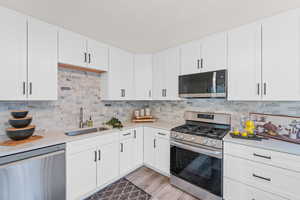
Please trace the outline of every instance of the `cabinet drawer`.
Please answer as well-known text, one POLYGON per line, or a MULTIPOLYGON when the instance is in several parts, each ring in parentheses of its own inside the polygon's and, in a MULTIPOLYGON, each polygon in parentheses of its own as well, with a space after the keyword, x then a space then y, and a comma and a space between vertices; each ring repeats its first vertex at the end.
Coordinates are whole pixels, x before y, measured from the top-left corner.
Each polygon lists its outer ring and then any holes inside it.
POLYGON ((156 136, 162 138, 169 139, 170 137, 170 131, 168 131, 160 129, 156 129, 156 136))
POLYGON ((258 189, 246 185, 232 180, 227 178, 224 178, 224 185, 223 189, 224 193, 224 200, 287 200, 287 199, 258 189))
POLYGON ((233 156, 225 155, 224 158, 224 176, 231 179, 241 182, 245 184, 259 188, 265 191, 289 198, 289 199, 298 200, 300 199, 300 192, 299 188, 300 178, 300 173, 295 172, 255 162, 234 157, 233 156))
POLYGON ((237 144, 226 142, 224 144, 224 153, 230 155, 236 156, 242 158, 270 165, 300 172, 300 156, 293 155, 285 153, 256 148, 237 144))
POLYGON ((72 154, 80 152, 88 149, 95 148, 99 146, 111 143, 115 141, 118 141, 119 136, 119 132, 113 132, 111 133, 107 133, 103 135, 93 137, 76 141, 70 142, 66 144, 66 153, 68 154, 72 154))
POLYGON ((119 133, 120 137, 120 141, 123 141, 134 137, 134 130, 132 129, 128 129, 130 130, 123 131, 119 133))

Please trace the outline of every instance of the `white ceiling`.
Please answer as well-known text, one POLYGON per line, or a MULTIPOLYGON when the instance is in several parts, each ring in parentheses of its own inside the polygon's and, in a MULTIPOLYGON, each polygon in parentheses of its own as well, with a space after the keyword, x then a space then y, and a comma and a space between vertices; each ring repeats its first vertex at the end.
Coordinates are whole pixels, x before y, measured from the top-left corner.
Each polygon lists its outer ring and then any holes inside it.
POLYGON ((112 45, 140 53, 147 53, 174 46, 189 41, 199 39, 203 36, 212 33, 225 30, 267 16, 292 8, 300 7, 300 0, 0 0, 1 5, 17 10, 45 21, 71 30, 112 45))

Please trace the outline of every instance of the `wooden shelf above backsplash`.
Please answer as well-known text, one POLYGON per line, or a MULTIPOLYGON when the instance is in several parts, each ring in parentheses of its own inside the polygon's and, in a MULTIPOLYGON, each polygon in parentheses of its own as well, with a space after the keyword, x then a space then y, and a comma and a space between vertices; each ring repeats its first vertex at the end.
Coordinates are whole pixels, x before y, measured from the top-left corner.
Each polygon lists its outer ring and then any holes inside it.
POLYGON ((106 71, 99 70, 90 68, 84 67, 73 65, 68 64, 58 63, 58 67, 69 69, 81 71, 91 72, 98 73, 105 73, 106 71))

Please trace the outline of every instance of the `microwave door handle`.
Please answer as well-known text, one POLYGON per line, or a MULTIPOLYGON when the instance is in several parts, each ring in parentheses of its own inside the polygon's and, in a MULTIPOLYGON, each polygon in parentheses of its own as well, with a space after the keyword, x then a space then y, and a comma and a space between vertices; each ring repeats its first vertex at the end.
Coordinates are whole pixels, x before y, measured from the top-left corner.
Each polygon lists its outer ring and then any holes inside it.
POLYGON ((212 83, 213 90, 212 93, 216 93, 217 89, 216 91, 216 73, 218 72, 213 72, 212 83))

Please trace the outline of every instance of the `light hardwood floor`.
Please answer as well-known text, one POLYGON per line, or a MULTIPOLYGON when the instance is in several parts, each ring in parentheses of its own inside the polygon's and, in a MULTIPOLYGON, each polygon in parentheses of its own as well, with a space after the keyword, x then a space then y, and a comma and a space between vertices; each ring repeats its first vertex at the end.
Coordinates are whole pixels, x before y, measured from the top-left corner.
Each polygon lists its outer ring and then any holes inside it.
POLYGON ((144 167, 141 168, 126 176, 127 179, 148 193, 148 194, 152 195, 152 200, 197 200, 197 199, 174 187, 169 183, 169 178, 161 175, 154 171, 148 168, 144 167))

